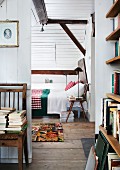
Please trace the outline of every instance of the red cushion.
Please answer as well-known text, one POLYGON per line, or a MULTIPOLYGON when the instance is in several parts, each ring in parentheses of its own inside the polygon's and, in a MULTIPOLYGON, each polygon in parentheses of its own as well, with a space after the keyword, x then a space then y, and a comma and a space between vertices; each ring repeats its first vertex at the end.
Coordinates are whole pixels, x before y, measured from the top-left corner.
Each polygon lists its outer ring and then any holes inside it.
POLYGON ((75 82, 71 82, 73 81, 69 82, 65 88, 65 92, 66 91, 75 85, 75 82))

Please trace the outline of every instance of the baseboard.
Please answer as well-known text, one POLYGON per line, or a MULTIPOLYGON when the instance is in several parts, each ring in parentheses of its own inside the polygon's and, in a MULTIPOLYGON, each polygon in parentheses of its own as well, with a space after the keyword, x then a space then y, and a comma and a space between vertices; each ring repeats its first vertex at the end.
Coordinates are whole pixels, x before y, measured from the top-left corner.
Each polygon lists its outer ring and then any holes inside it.
MULTIPOLYGON (((0 163, 18 163, 18 158, 0 158, 0 163)), ((28 159, 29 163, 32 163, 32 158, 30 158, 28 159)), ((23 163, 25 163, 25 159, 23 159, 23 163)))

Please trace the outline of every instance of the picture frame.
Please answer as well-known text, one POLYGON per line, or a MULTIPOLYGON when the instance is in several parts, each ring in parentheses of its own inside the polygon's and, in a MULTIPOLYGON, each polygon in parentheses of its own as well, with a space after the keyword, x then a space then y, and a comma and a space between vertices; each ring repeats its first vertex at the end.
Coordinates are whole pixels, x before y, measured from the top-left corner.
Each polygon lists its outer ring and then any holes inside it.
POLYGON ((19 47, 19 21, 11 21, 7 20, 5 21, 0 21, 0 48, 3 47, 19 47))

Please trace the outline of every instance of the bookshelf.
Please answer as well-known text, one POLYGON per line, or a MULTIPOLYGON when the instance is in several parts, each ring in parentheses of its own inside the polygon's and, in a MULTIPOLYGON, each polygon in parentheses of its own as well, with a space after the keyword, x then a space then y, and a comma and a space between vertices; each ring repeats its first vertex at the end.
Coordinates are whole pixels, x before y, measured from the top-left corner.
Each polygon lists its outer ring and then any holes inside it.
POLYGON ((119 102, 120 102, 120 95, 118 95, 111 93, 107 93, 107 95, 106 93, 107 97, 119 102))
MULTIPOLYGON (((103 126, 99 126, 99 129, 103 134, 109 143, 118 155, 120 158, 120 146, 119 142, 113 135, 109 135, 108 136, 107 131, 103 126)), ((106 18, 112 18, 117 16, 120 11, 120 0, 116 0, 112 6, 111 7, 107 14, 106 13, 106 18)), ((119 26, 112 32, 106 37, 106 41, 114 41, 119 40, 120 34, 120 28, 119 26)), ((111 93, 107 93, 106 95, 107 97, 112 99, 118 102, 120 102, 120 95, 118 95, 111 93)), ((106 61, 106 64, 119 63, 120 61, 120 56, 116 56, 118 57, 114 57, 106 61)))
POLYGON ((106 61, 106 64, 112 64, 110 63, 120 62, 120 56, 119 56, 112 58, 106 61))
POLYGON ((118 26, 118 28, 114 30, 111 34, 106 37, 106 41, 115 40, 119 40, 120 34, 120 28, 118 26))
POLYGON ((120 145, 118 141, 118 140, 111 135, 107 135, 107 132, 104 127, 100 126, 99 125, 99 130, 103 133, 107 140, 115 151, 118 155, 120 158, 120 145))
POLYGON ((110 9, 106 15, 106 18, 111 18, 109 17, 113 18, 111 17, 116 17, 117 15, 120 11, 120 0, 116 0, 115 2, 110 9))

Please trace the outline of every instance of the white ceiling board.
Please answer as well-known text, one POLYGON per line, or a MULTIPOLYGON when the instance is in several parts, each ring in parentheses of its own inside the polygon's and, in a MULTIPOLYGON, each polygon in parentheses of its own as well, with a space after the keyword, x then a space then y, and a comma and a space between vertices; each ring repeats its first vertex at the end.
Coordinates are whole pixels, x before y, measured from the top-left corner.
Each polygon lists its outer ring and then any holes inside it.
MULTIPOLYGON (((32 17, 34 20, 34 24, 32 24, 31 29, 31 42, 32 64, 32 69, 71 69, 76 67, 79 59, 80 59, 82 54, 78 48, 71 39, 65 32, 62 27, 58 24, 50 24, 44 25, 44 30, 45 31, 41 32, 41 26, 38 22, 38 18, 36 22, 35 23, 35 19, 32 15, 32 17)), ((77 20, 78 18, 78 20, 82 19, 89 20, 90 16, 94 11, 94 0, 44 0, 47 12, 48 18, 55 19, 77 20)), ((85 45, 86 31, 87 25, 79 24, 67 24, 67 26, 79 42, 85 49, 85 45)))
POLYGON ((63 19, 79 19, 83 18, 84 19, 88 19, 88 18, 94 11, 94 0, 73 0, 75 1, 71 0, 45 0, 46 9, 47 11, 48 17, 54 19, 54 18, 63 19))

